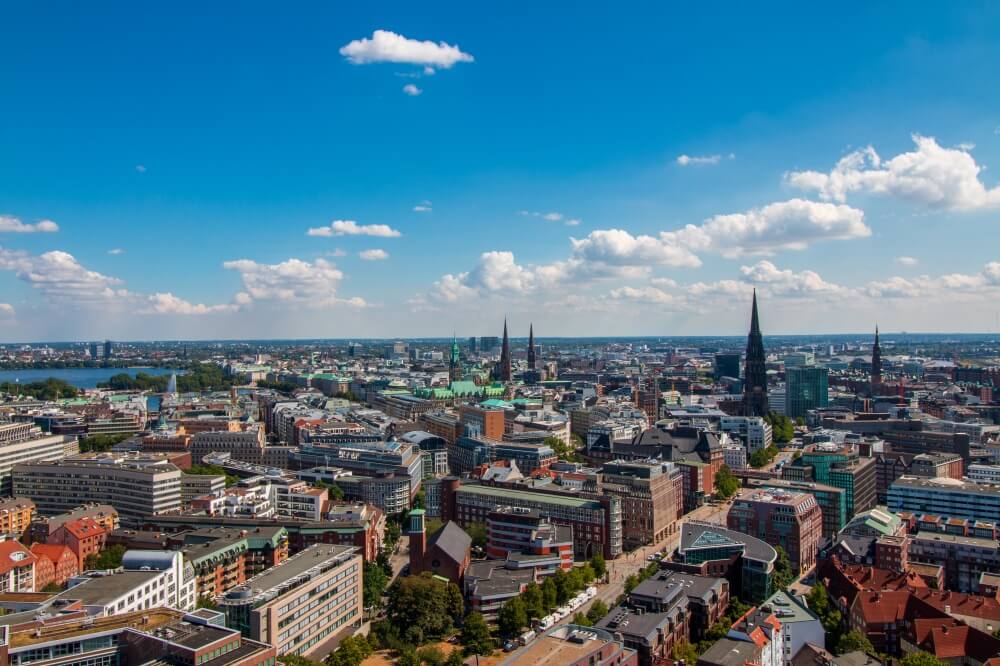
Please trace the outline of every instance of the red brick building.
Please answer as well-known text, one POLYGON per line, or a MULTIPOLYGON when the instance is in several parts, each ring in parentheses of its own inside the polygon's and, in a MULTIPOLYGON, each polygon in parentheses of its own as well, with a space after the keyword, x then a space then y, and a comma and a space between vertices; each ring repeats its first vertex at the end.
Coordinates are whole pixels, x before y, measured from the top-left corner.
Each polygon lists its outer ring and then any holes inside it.
POLYGON ((96 521, 88 517, 65 522, 49 536, 47 544, 60 544, 68 547, 77 558, 77 566, 80 571, 85 570, 85 560, 90 555, 96 555, 103 549, 108 531, 96 521))
POLYGON ((794 571, 800 574, 807 572, 814 567, 822 533, 822 512, 814 496, 799 492, 787 492, 776 489, 744 489, 735 498, 727 516, 727 528, 756 537, 773 546, 784 548, 794 571))
POLYGON ((79 573, 77 557, 71 549, 66 546, 57 544, 33 544, 29 550, 37 557, 35 571, 35 590, 40 590, 52 583, 62 586, 71 577, 79 573))
POLYGON ((436 532, 428 538, 426 533, 423 509, 416 509, 410 512, 409 525, 410 575, 418 575, 426 571, 447 578, 461 587, 465 572, 471 562, 471 538, 455 521, 448 521, 436 532))

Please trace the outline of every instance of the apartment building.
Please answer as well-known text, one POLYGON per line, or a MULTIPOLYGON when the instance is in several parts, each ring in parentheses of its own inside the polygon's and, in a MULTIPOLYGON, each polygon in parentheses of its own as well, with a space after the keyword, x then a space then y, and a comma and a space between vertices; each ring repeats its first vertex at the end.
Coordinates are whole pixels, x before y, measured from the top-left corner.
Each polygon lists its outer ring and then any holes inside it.
POLYGON ((36 592, 35 579, 35 568, 37 557, 27 548, 16 541, 2 541, 0 545, 0 592, 36 592))
POLYGON ((14 468, 15 495, 32 499, 41 514, 56 514, 70 510, 84 503, 110 504, 117 512, 124 523, 137 524, 147 517, 177 510, 181 507, 181 470, 172 464, 159 462, 150 464, 124 456, 109 454, 82 459, 71 459, 58 462, 19 463, 14 468))
POLYGON ((720 431, 741 442, 749 455, 768 447, 773 443, 773 434, 771 426, 761 417, 733 416, 723 416, 718 423, 720 431))
POLYGON ((132 550, 125 553, 122 564, 123 570, 114 573, 102 572, 87 572, 69 579, 67 590, 58 595, 57 599, 78 601, 89 615, 108 616, 166 606, 183 610, 193 610, 197 602, 194 571, 190 563, 186 562, 182 553, 175 551, 132 550))
POLYGON ((894 513, 909 512, 920 514, 929 514, 950 518, 969 519, 994 523, 1000 522, 1000 486, 991 485, 949 478, 923 478, 904 476, 890 485, 888 496, 888 509, 894 513))
POLYGON ((275 645, 278 653, 308 656, 333 635, 349 626, 360 626, 362 619, 362 559, 353 547, 314 545, 272 568, 250 579, 219 598, 219 608, 225 613, 227 626, 240 630, 243 635, 260 642, 275 645))
POLYGON ((13 497, 0 500, 0 535, 5 535, 9 538, 18 539, 28 529, 36 509, 35 504, 29 499, 13 497))

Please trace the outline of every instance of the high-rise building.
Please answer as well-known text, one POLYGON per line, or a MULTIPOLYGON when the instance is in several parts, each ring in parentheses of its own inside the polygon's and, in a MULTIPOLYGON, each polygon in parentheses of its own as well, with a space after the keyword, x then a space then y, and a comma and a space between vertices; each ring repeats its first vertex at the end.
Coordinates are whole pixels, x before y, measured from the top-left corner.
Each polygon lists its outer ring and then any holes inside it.
POLYGON ((473 354, 477 352, 478 349, 477 344, 477 339, 475 336, 471 336, 468 340, 469 352, 473 354))
POLYGON ((112 357, 113 353, 113 343, 109 340, 105 340, 103 345, 104 353, 103 357, 105 361, 109 361, 112 357))
POLYGON ((811 410, 828 406, 829 393, 828 382, 828 368, 813 366, 802 366, 798 367, 786 368, 786 415, 793 418, 803 417, 811 410))
POLYGON ((527 365, 529 370, 534 370, 536 367, 536 354, 533 330, 533 324, 529 324, 529 337, 527 353, 527 365))
POLYGON ((483 353, 489 353, 496 349, 500 344, 500 340, 495 336, 483 336, 479 338, 479 351, 483 353))
POLYGON ((882 381, 881 349, 880 349, 878 328, 876 325, 874 341, 872 349, 871 376, 870 381, 870 391, 872 395, 877 395, 881 389, 882 381))
POLYGON ((765 354, 760 326, 756 294, 754 289, 752 305, 751 324, 747 342, 744 378, 743 415, 762 417, 768 415, 767 381, 765 354))
POLYGON ((723 377, 739 378, 740 374, 740 369, 741 355, 738 353, 721 353, 715 355, 714 366, 714 378, 717 380, 723 377))

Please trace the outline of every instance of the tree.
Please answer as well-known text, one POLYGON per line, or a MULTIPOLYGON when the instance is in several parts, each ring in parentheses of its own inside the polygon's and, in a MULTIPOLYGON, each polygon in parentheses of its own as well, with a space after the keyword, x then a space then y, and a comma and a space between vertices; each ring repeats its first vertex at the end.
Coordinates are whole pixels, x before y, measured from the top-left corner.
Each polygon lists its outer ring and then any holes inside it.
POLYGON ((413 499, 412 506, 415 509, 424 509, 426 501, 426 492, 422 489, 417 492, 413 499))
POLYGON ((773 441, 777 443, 786 443, 791 441, 794 437, 794 424, 789 417, 771 411, 764 419, 772 426, 773 441))
POLYGON ((61 379, 50 377, 44 380, 23 384, 15 382, 6 382, 0 383, 0 393, 33 397, 40 400, 48 401, 76 397, 80 390, 61 379))
POLYGON ((696 664, 698 659, 698 654, 694 646, 690 642, 683 640, 674 645, 672 652, 672 658, 676 661, 684 660, 685 664, 692 665, 696 664))
POLYGON ((777 554, 772 581, 774 590, 784 590, 791 584, 794 579, 792 568, 787 552, 780 546, 774 546, 777 554))
POLYGON ((396 666, 421 666, 421 660, 416 651, 412 648, 408 648, 401 651, 395 662, 396 666))
POLYGON ((373 648, 367 639, 363 636, 348 636, 341 640, 337 650, 327 656, 325 663, 329 666, 358 666, 374 652, 373 648))
POLYGON ((375 610, 380 609, 382 602, 382 598, 389 581, 389 578, 383 568, 377 563, 366 563, 363 568, 363 604, 366 609, 375 610))
POLYGON ((558 590, 552 577, 547 577, 543 582, 541 588, 543 600, 543 605, 546 612, 550 611, 556 607, 558 602, 558 590))
POLYGON ((469 524, 465 530, 472 540, 471 546, 475 548, 485 548, 487 539, 486 525, 484 523, 474 522, 469 524))
POLYGON ((453 583, 447 583, 426 572, 418 576, 411 576, 398 579, 389 587, 386 611, 388 621, 398 627, 406 627, 406 638, 419 645, 423 640, 440 638, 452 630, 454 623, 460 619, 463 609, 463 603, 461 593, 453 583), (419 630, 421 635, 417 637, 413 630, 419 630))
POLYGON ((238 483, 239 477, 227 473, 224 468, 218 465, 206 464, 194 464, 184 471, 185 474, 201 475, 224 476, 226 487, 230 487, 238 483))
POLYGON ((521 596, 525 606, 529 619, 534 619, 539 618, 545 614, 544 600, 541 588, 536 583, 532 582, 525 589, 521 596))
POLYGON ((509 638, 513 637, 519 634, 522 628, 528 624, 529 618, 525 603, 520 596, 516 596, 505 603, 500 609, 498 613, 498 627, 501 634, 509 638))
POLYGON ((288 666, 321 666, 320 662, 309 659, 300 655, 290 654, 278 656, 278 661, 282 662, 288 666))
POLYGON ((417 653, 421 663, 427 666, 444 666, 445 662, 445 655, 441 648, 436 646, 428 646, 419 649, 417 653))
POLYGON ((593 603, 587 613, 587 616, 593 624, 597 622, 608 614, 609 610, 608 606, 602 600, 598 599, 593 602, 593 603))
POLYGON ((726 612, 725 617, 731 624, 744 615, 752 608, 752 606, 743 602, 737 597, 731 597, 729 606, 726 612))
POLYGON ((129 438, 132 435, 121 433, 110 435, 94 435, 83 438, 79 440, 79 448, 81 452, 105 452, 110 450, 115 445, 129 438))
POLYGON ((924 651, 916 651, 905 656, 900 662, 900 666, 947 666, 947 663, 924 651))
POLYGON ((719 499, 727 499, 733 496, 740 489, 740 482, 738 478, 733 475, 730 469, 727 465, 723 464, 715 476, 714 481, 715 481, 716 493, 719 499))
POLYGON ((124 553, 126 549, 124 545, 120 544, 115 544, 107 547, 99 553, 88 555, 85 560, 85 569, 115 569, 121 566, 124 553))
POLYGON ((445 666, 464 666, 464 660, 462 656, 461 651, 456 649, 451 652, 448 657, 445 663, 445 666))
POLYGON ((477 612, 473 612, 466 616, 462 629, 460 641, 468 654, 488 655, 492 652, 493 646, 493 642, 487 625, 482 615, 477 612))
POLYGON ((636 575, 632 574, 627 577, 624 582, 624 592, 627 594, 631 593, 638 585, 640 581, 636 575))
POLYGON ((589 617, 581 612, 576 612, 573 617, 572 624, 588 627, 593 625, 593 621, 590 620, 589 617))
POLYGON ((842 635, 837 642, 835 652, 840 655, 859 650, 874 656, 875 652, 873 645, 865 634, 858 630, 854 629, 842 635))
POLYGON ((821 618, 827 613, 830 607, 829 599, 827 591, 824 585, 821 581, 817 581, 806 597, 806 601, 808 606, 815 614, 821 618))
POLYGON ((591 558, 590 563, 595 575, 599 579, 603 579, 607 571, 607 565, 604 556, 599 551, 591 558))
POLYGON ((198 609, 204 608, 212 610, 217 610, 217 605, 211 596, 203 595, 198 598, 196 605, 198 609))

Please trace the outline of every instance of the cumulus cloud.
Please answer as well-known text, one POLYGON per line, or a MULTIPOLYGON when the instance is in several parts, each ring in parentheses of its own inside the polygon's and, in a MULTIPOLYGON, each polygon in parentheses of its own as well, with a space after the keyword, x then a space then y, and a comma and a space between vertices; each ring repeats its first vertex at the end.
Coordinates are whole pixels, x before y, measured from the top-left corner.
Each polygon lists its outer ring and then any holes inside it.
POLYGON ((158 292, 148 296, 145 306, 137 311, 142 314, 181 315, 202 315, 223 312, 235 312, 239 307, 238 303, 213 305, 195 304, 176 296, 170 292, 162 293, 158 292))
POLYGON ((895 258, 895 262, 903 266, 909 266, 907 267, 915 266, 919 263, 918 259, 910 256, 900 256, 895 258))
POLYGON ((127 291, 118 287, 123 283, 119 279, 86 269, 71 254, 61 251, 51 251, 36 255, 0 248, 0 270, 13 271, 17 278, 27 283, 40 292, 47 300, 80 304, 106 303, 123 299, 129 295, 127 291))
MULTIPOLYGON (((318 307, 348 302, 335 297, 343 274, 334 264, 321 258, 311 262, 291 258, 276 264, 264 264, 248 259, 243 259, 224 262, 222 267, 239 272, 246 295, 254 301, 278 301, 288 303, 297 303, 318 307)), ((353 305, 364 304, 362 299, 349 299, 353 305)))
POLYGON ((432 212, 432 202, 428 200, 424 200, 419 204, 413 207, 412 211, 420 213, 432 212))
MULTIPOLYGON (((680 166, 698 166, 717 165, 722 161, 723 156, 719 154, 708 155, 704 156, 692 156, 685 154, 681 154, 674 161, 680 166)), ((731 153, 726 156, 726 159, 735 159, 735 155, 731 153)))
POLYGON ((853 152, 840 159, 830 172, 802 171, 786 174, 787 181, 793 186, 818 193, 822 199, 843 202, 849 193, 858 192, 889 196, 935 209, 968 211, 1000 207, 1000 185, 989 189, 979 178, 982 168, 971 155, 969 146, 943 147, 933 138, 914 134, 912 138, 917 148, 884 161, 871 146, 853 152))
POLYGON ((369 261, 374 261, 385 260, 389 258, 389 254, 383 249, 370 249, 359 252, 359 256, 362 260, 369 261))
POLYGON ((625 286, 614 289, 610 292, 610 297, 615 300, 621 300, 658 305, 668 305, 675 304, 679 299, 674 295, 654 286, 633 287, 629 286, 625 286))
POLYGON ((0 233, 54 233, 59 231, 59 226, 54 222, 50 220, 42 220, 33 224, 24 222, 18 218, 6 215, 0 215, 0 233))
POLYGON ((671 232, 661 232, 659 237, 644 235, 634 235, 622 229, 594 230, 582 239, 571 238, 574 259, 599 267, 642 267, 652 265, 672 267, 697 267, 701 265, 700 259, 671 232))
POLYGON ((580 219, 576 218, 570 218, 565 221, 565 225, 568 226, 576 226, 580 225, 581 221, 580 219))
POLYGON ((112 248, 107 251, 108 254, 111 255, 115 256, 119 255, 124 254, 125 250, 121 248, 112 248))
POLYGON ((355 220, 333 220, 329 226, 308 229, 307 236, 327 237, 351 235, 358 235, 378 237, 399 237, 402 233, 384 224, 359 225, 355 220))
POLYGON ((0 318, 4 319, 8 319, 14 317, 16 313, 14 307, 7 303, 0 303, 0 318))
POLYGON ((770 261, 762 260, 751 266, 743 266, 740 270, 744 280, 753 284, 766 286, 770 293, 777 295, 811 297, 822 295, 847 295, 850 290, 838 285, 826 281, 816 272, 809 270, 797 272, 787 269, 780 269, 770 261))
POLYGON ((423 90, 414 84, 405 84, 402 89, 405 94, 409 96, 418 96, 422 94, 423 90))
POLYGON ((473 56, 464 52, 456 45, 450 45, 445 42, 421 41, 407 38, 399 34, 385 30, 375 30, 371 37, 351 41, 339 50, 340 54, 348 59, 350 63, 358 65, 389 62, 424 66, 425 75, 428 69, 439 68, 447 69, 460 62, 474 62, 473 56))
POLYGON ((869 282, 863 291, 869 296, 875 298, 950 298, 955 296, 984 295, 992 299, 996 297, 1000 291, 1000 262, 989 262, 976 274, 953 273, 934 277, 927 275, 922 275, 912 278, 894 276, 887 279, 869 282))
POLYGON ((871 236, 871 229, 865 224, 863 211, 845 205, 797 199, 773 203, 741 213, 717 215, 708 219, 701 226, 689 225, 674 234, 660 234, 693 249, 716 251, 728 258, 750 255, 769 255, 781 250, 801 250, 816 242, 835 240, 849 240, 871 236))

